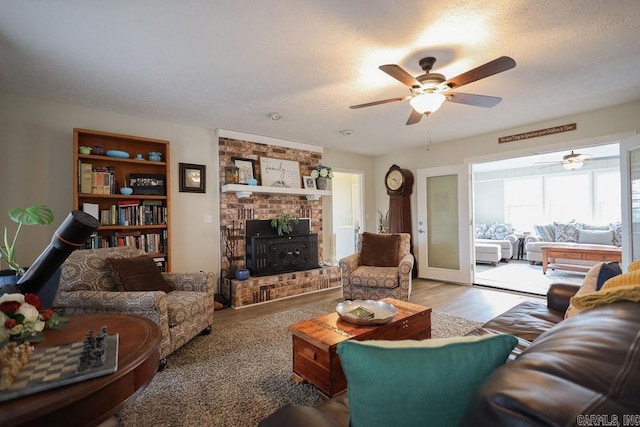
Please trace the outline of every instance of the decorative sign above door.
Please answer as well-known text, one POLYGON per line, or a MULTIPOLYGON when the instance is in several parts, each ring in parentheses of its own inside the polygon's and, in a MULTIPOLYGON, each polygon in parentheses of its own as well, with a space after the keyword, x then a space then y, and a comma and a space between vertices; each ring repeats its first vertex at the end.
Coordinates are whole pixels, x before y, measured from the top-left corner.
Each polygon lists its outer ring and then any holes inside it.
POLYGON ((567 124, 548 128, 536 130, 528 132, 512 135, 497 138, 499 143, 504 143, 531 138, 539 137, 568 131, 576 130, 577 128, 576 122, 575 123, 567 124))

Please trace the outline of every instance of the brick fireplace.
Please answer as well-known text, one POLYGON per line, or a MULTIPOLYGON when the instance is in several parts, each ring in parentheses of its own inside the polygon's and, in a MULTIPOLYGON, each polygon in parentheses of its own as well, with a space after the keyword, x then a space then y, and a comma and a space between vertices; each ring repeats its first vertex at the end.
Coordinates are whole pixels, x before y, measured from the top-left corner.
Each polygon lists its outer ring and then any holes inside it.
MULTIPOLYGON (((287 214, 301 218, 308 228, 303 234, 314 235, 315 257, 322 253, 323 244, 322 233, 322 200, 309 200, 298 195, 253 193, 249 198, 238 198, 235 193, 226 193, 221 191, 219 195, 221 238, 221 269, 228 271, 232 262, 239 268, 254 267, 246 265, 245 258, 247 249, 246 242, 247 220, 251 230, 251 221, 259 220, 264 223, 282 214, 287 214), (236 242, 233 260, 228 259, 224 236, 232 233, 236 242)), ((309 268, 305 265, 301 271, 281 271, 276 274, 261 275, 244 281, 232 279, 222 281, 221 293, 237 308, 253 304, 315 291, 341 286, 340 268, 330 267, 309 268)), ((309 175, 316 165, 321 164, 322 152, 309 149, 283 146, 223 136, 219 136, 219 173, 221 186, 225 183, 224 176, 224 168, 236 157, 255 160, 255 176, 261 184, 260 169, 260 157, 268 157, 299 162, 301 176, 309 175)), ((299 262, 294 254, 289 256, 289 262, 299 262)), ((315 267, 321 259, 312 260, 308 265, 315 267)), ((286 255, 288 251, 283 249, 282 253, 286 255)))

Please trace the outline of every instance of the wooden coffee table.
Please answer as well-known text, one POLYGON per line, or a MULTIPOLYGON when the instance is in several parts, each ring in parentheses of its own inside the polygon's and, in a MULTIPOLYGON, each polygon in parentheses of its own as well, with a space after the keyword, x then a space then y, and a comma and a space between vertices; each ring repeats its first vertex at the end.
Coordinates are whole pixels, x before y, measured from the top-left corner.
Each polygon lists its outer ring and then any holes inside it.
POLYGON ((4 427, 13 426, 76 425, 88 426, 97 425, 109 418, 146 386, 156 374, 159 364, 160 331, 156 323, 144 317, 105 313, 71 316, 66 328, 61 330, 45 330, 45 341, 35 344, 36 348, 62 344, 85 340, 87 330, 97 331, 103 326, 107 326, 109 334, 119 333, 118 369, 115 373, 17 398, 0 403, 0 425, 4 427))
POLYGON ((335 311, 329 314, 294 324, 288 327, 292 333, 293 349, 293 379, 297 382, 307 382, 315 385, 323 396, 329 398, 344 392, 348 386, 336 350, 339 343, 350 339, 359 340, 384 340, 427 339, 431 338, 431 308, 389 298, 381 300, 393 305, 398 309, 398 313, 392 321, 386 324, 377 326, 367 326, 357 325, 342 321, 335 311))
POLYGON ((564 270, 582 272, 588 272, 591 266, 587 265, 573 264, 569 262, 559 263, 555 260, 559 258, 573 260, 583 260, 603 262, 622 262, 622 249, 617 247, 610 247, 603 245, 575 244, 552 244, 542 247, 543 274, 545 274, 548 268, 559 270, 564 270))

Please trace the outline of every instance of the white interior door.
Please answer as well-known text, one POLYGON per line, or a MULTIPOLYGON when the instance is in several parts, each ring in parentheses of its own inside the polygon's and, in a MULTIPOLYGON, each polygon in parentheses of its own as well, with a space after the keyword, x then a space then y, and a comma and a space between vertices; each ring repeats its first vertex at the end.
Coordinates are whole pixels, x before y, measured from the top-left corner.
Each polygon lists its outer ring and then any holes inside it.
POLYGON ((632 262, 640 259, 640 135, 636 135, 620 142, 620 168, 622 196, 621 198, 622 212, 622 265, 625 269, 632 262))
POLYGON ((347 172, 343 171, 334 171, 332 182, 333 204, 332 213, 333 235, 332 260, 335 262, 357 251, 357 236, 361 231, 363 211, 362 207, 363 203, 362 172, 358 171, 347 172))
POLYGON ((418 276, 422 278, 467 284, 472 284, 470 216, 470 181, 469 164, 456 166, 422 169, 417 170, 418 261, 418 276))

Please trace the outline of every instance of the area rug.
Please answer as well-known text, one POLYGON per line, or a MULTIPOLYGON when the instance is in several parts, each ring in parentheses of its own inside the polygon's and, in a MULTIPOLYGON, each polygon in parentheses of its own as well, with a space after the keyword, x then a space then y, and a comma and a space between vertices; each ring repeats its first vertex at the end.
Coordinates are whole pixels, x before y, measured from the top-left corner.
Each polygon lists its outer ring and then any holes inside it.
POLYGON ((546 274, 542 274, 542 265, 532 265, 527 261, 512 261, 505 264, 501 263, 496 266, 476 266, 477 272, 476 272, 474 284, 540 295, 545 296, 551 284, 560 282, 565 283, 582 284, 585 274, 581 273, 549 269, 546 274))
MULTIPOLYGON (((197 337, 170 356, 167 368, 158 373, 142 393, 118 415, 122 426, 255 426, 262 419, 289 402, 307 405, 317 405, 322 401, 316 389, 308 384, 298 384, 292 381, 292 352, 291 335, 287 328, 291 324, 331 312, 341 299, 303 306, 283 312, 235 323, 225 327, 216 327, 215 321, 211 335, 197 337)), ((432 337, 439 338, 462 335, 482 324, 443 312, 432 312, 432 337)))

